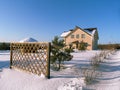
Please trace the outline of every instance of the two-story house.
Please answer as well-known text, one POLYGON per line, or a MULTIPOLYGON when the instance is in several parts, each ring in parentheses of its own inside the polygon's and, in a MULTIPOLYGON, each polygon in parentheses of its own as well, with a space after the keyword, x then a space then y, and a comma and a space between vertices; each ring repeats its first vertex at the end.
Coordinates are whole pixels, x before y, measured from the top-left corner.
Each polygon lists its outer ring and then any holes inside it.
POLYGON ((97 28, 89 28, 81 29, 80 27, 76 26, 75 29, 67 31, 68 32, 63 32, 61 35, 61 36, 64 40, 67 47, 68 46, 72 44, 73 49, 74 48, 77 48, 76 41, 78 43, 83 42, 87 43, 87 48, 85 49, 90 50, 96 50, 98 46, 98 38, 99 40, 97 28))

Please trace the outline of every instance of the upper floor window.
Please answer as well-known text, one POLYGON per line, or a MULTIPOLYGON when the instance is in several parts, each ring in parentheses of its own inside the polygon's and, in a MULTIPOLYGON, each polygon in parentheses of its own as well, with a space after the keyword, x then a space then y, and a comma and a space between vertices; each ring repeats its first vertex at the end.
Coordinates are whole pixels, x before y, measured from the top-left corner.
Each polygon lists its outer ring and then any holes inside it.
POLYGON ((71 38, 74 38, 74 35, 71 35, 71 38))
POLYGON ((79 38, 79 34, 78 35, 77 33, 76 38, 79 38))
POLYGON ((85 38, 85 34, 81 34, 81 38, 85 38))

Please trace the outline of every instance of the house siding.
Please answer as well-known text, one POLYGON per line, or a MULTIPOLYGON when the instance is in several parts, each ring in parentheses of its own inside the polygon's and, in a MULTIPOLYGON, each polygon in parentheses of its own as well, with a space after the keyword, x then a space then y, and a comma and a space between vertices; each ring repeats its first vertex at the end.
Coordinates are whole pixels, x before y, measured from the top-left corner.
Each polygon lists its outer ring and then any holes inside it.
MULTIPOLYGON (((92 40, 92 36, 85 32, 80 29, 75 30, 73 33, 69 34, 66 38, 65 36, 65 41, 66 45, 70 45, 71 43, 75 41, 80 41, 78 42, 82 41, 88 43, 87 51, 88 50, 92 50, 93 49, 93 45, 91 44, 93 44, 92 40), (82 38, 82 34, 86 35, 85 36, 85 38, 82 38), (71 35, 74 35, 74 38, 71 38, 71 35), (76 37, 76 35, 78 35, 79 33, 79 38, 76 37)), ((74 48, 77 46, 73 45, 74 48)))

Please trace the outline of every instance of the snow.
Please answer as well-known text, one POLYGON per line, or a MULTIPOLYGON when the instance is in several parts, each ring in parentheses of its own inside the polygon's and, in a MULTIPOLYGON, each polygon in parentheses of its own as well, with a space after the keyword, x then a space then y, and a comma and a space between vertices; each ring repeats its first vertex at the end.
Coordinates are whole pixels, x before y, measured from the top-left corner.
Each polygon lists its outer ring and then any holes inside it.
POLYGON ((76 78, 72 79, 68 82, 66 83, 65 83, 57 88, 59 89, 57 90, 82 90, 83 89, 82 86, 84 86, 84 78, 81 78, 80 80, 76 78))
POLYGON ((0 51, 0 90, 81 90, 85 89, 90 90, 120 90, 120 51, 115 52, 117 53, 111 54, 110 54, 108 58, 107 57, 106 62, 101 64, 100 71, 102 72, 102 76, 97 78, 97 79, 99 82, 98 83, 94 83, 90 85, 85 85, 84 81, 84 77, 78 77, 75 71, 76 68, 80 67, 84 67, 89 65, 89 60, 94 56, 99 53, 101 52, 99 51, 81 51, 83 52, 77 51, 71 54, 73 55, 73 59, 71 61, 67 61, 64 63, 66 68, 60 71, 52 71, 51 69, 51 78, 49 79, 45 78, 44 74, 41 74, 40 76, 13 69, 9 69, 9 61, 10 55, 9 51, 0 51))
POLYGON ((9 65, 10 61, 9 63, 10 57, 10 52, 8 51, 0 51, 0 70, 3 68, 8 68, 9 66, 9 65))
POLYGON ((68 31, 63 33, 62 32, 61 37, 65 37, 72 31, 68 31))
POLYGON ((96 30, 92 30, 92 31, 84 29, 84 31, 88 33, 93 36, 94 36, 96 30))
MULTIPOLYGON (((92 31, 85 29, 83 30, 88 33, 93 36, 94 36, 96 30, 92 30, 92 31)), ((61 37, 65 37, 72 31, 65 31, 67 32, 63 32, 61 35, 61 37)))
POLYGON ((40 76, 41 78, 45 78, 45 76, 42 72, 40 76))
POLYGON ((18 41, 22 43, 25 42, 36 42, 38 41, 33 38, 29 37, 30 38, 25 38, 25 39, 18 41))

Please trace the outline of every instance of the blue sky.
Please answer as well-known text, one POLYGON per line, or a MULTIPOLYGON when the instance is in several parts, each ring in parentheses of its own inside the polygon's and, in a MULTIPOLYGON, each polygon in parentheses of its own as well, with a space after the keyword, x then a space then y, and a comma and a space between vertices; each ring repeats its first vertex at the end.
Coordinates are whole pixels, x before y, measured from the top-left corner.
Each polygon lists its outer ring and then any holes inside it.
POLYGON ((99 43, 120 43, 120 38, 119 40, 120 34, 120 0, 0 0, 0 41, 19 41, 27 37, 32 37, 38 40, 39 41, 46 41, 44 42, 50 41, 55 37, 53 36, 59 35, 63 32, 75 28, 75 26, 78 26, 82 28, 96 27, 98 28, 99 36, 99 43))

